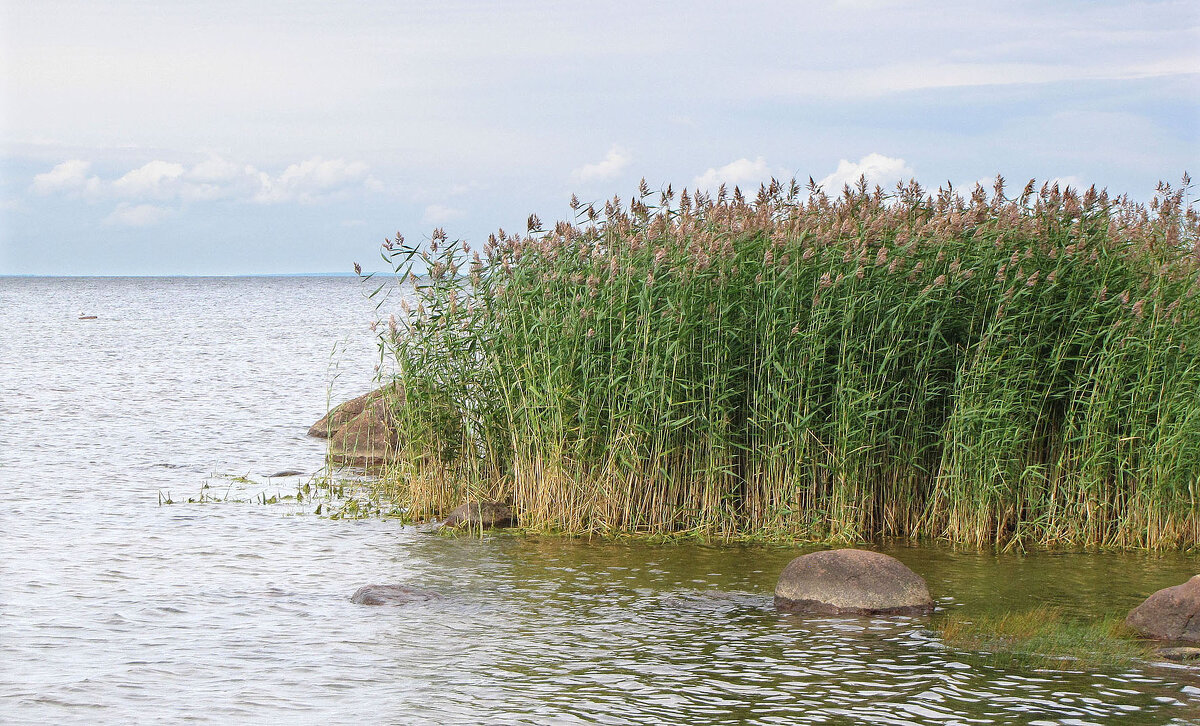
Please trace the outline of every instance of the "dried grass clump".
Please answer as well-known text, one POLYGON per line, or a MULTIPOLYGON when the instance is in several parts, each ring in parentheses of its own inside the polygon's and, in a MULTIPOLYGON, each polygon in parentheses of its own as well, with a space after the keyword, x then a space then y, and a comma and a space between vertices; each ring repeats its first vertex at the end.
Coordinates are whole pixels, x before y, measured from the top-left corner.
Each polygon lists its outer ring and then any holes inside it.
POLYGON ((1013 199, 999 177, 991 195, 978 186, 967 198, 946 189, 930 195, 913 181, 888 194, 863 182, 837 196, 772 181, 750 202, 740 191, 640 193, 625 206, 616 198, 599 207, 572 202, 578 218, 546 230, 531 216, 528 235, 494 234, 480 256, 436 231, 427 246, 389 240, 384 253, 417 296, 382 336, 408 396, 395 413, 404 439, 384 486, 416 516, 433 515, 472 496, 511 498, 525 526, 570 532, 694 533, 718 537, 771 536, 856 540, 884 536, 931 537, 981 545, 1081 545, 1181 548, 1200 542, 1196 497, 1200 468, 1200 224, 1179 190, 1163 185, 1149 208, 1124 198, 1030 183, 1013 199))

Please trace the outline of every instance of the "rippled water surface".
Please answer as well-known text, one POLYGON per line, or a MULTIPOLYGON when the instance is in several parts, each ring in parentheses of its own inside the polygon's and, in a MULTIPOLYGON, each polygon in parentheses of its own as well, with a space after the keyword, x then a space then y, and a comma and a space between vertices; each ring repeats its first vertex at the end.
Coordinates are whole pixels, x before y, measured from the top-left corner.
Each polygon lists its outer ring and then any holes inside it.
MULTIPOLYGON (((368 324, 373 306, 352 278, 136 279, 0 279, 0 721, 15 723, 147 723, 151 722, 372 723, 1191 723, 1200 719, 1200 681, 1195 670, 1148 665, 1134 670, 1081 672, 997 668, 986 658, 943 648, 924 619, 807 618, 774 613, 770 596, 779 570, 800 548, 646 544, 493 536, 481 539, 439 537, 390 520, 334 521, 314 515, 310 503, 261 504, 254 499, 293 492, 304 477, 267 478, 280 470, 318 471, 324 449, 304 431, 334 401, 367 390, 377 357, 368 324), (395 608, 354 606, 347 596, 367 582, 407 584, 438 590, 445 599, 395 608), (187 504, 205 488, 225 503, 187 504)), ((1155 589, 1181 582, 1198 570, 1195 557, 1124 554, 993 555, 936 548, 885 548, 925 576, 943 611, 999 612, 1051 602, 1079 619, 1126 610, 1155 589)))

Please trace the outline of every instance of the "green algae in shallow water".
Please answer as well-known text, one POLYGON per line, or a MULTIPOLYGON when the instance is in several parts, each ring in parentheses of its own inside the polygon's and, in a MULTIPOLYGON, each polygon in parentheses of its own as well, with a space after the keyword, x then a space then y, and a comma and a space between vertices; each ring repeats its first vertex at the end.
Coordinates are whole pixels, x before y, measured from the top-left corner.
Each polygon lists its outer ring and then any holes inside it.
POLYGON ((999 615, 968 615, 953 613, 941 618, 936 627, 946 645, 953 648, 980 654, 994 666, 1076 669, 1129 667, 1152 656, 1153 647, 1141 640, 1116 616, 1105 617, 1092 622, 1083 622, 1067 619, 1058 607, 1040 606, 1027 611, 1006 613, 999 615))

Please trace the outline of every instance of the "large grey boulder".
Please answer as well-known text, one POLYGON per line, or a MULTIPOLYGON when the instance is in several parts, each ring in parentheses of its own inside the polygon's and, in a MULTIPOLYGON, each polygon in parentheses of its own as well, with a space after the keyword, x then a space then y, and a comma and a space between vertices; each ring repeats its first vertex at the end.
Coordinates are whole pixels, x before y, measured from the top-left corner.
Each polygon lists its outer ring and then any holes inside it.
POLYGON ((1164 640, 1200 642, 1200 575, 1196 575, 1183 584, 1162 589, 1154 593, 1130 612, 1126 620, 1127 625, 1145 637, 1164 640))
POLYGON ((350 601, 356 604, 378 606, 389 605, 402 605, 411 603, 442 599, 442 596, 435 592, 402 585, 370 585, 359 588, 352 596, 350 601))
POLYGON ((840 549, 812 553, 795 558, 785 568, 778 581, 775 592, 775 604, 780 610, 829 614, 922 614, 932 611, 934 604, 923 579, 895 558, 879 553, 855 549, 840 549))
POLYGON ((507 504, 500 502, 470 502, 453 509, 443 522, 443 527, 458 527, 476 529, 486 529, 512 526, 515 522, 515 516, 511 508, 507 504))

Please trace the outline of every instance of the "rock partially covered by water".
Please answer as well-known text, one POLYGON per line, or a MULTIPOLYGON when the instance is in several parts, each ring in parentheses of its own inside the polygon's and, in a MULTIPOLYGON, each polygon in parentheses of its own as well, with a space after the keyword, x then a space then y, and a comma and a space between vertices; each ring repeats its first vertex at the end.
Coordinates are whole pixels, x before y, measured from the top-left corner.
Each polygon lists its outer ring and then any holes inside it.
POLYGON ((442 599, 441 595, 432 591, 401 585, 370 585, 359 588, 352 596, 351 601, 357 604, 374 606, 393 605, 402 605, 411 603, 442 599))
POLYGON ((391 412, 392 405, 403 398, 403 392, 390 383, 383 387, 336 406, 310 428, 308 434, 312 436, 330 438, 330 454, 340 462, 365 466, 378 465, 386 462, 397 444, 397 434, 391 412))
POLYGON ((1182 584, 1157 591, 1129 613, 1125 623, 1144 637, 1165 640, 1200 642, 1200 574, 1182 584))
POLYGON ((1156 655, 1167 660, 1182 662, 1196 661, 1200 661, 1200 648, 1194 647, 1169 647, 1157 649, 1156 655))
POLYGON ((779 579, 775 592, 775 606, 781 610, 830 614, 920 614, 932 611, 933 601, 923 579, 895 558, 879 553, 854 549, 841 549, 813 553, 795 558, 785 568, 779 579))
POLYGON ((501 502, 471 502, 460 506, 449 513, 442 525, 446 527, 459 527, 475 529, 485 529, 507 527, 512 526, 515 522, 515 516, 510 506, 501 502))

